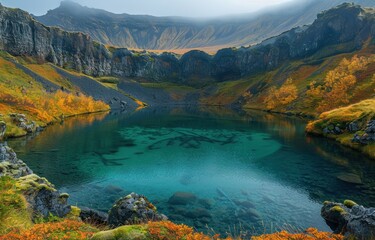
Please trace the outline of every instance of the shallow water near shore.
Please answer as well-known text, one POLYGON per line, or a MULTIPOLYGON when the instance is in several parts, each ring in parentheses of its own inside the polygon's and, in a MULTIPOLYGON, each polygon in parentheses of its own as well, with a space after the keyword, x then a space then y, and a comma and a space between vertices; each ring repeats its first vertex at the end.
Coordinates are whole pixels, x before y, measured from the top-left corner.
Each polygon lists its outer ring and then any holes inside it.
POLYGON ((239 113, 222 109, 155 109, 149 108, 133 113, 97 114, 72 118, 60 125, 51 126, 37 136, 9 141, 9 145, 15 149, 19 156, 38 174, 50 180, 59 190, 70 193, 70 204, 107 211, 117 199, 131 192, 143 194, 174 222, 188 224, 203 232, 211 228, 216 232, 237 234, 241 231, 247 231, 250 235, 286 229, 298 230, 312 227, 330 231, 320 215, 320 210, 323 200, 341 201, 351 199, 367 206, 375 206, 375 163, 356 152, 342 147, 331 140, 309 137, 304 134, 305 120, 259 112, 239 113), (176 204, 176 198, 171 198, 175 193, 185 204, 176 204))

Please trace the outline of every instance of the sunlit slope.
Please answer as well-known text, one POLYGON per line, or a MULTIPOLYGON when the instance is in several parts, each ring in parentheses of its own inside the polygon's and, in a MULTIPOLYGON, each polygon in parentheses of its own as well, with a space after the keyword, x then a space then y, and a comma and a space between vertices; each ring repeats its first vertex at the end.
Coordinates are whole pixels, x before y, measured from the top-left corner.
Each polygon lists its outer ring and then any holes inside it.
POLYGON ((269 110, 281 112, 302 113, 315 116, 322 112, 370 98, 374 97, 375 82, 374 78, 375 70, 375 60, 374 49, 365 47, 364 49, 351 53, 341 54, 320 58, 316 55, 310 58, 299 61, 290 61, 286 62, 280 67, 273 71, 255 75, 235 81, 221 83, 217 84, 216 90, 209 96, 201 98, 202 104, 221 105, 230 105, 235 104, 244 108, 248 108, 269 110))
POLYGON ((7 124, 6 136, 21 136, 27 133, 25 129, 20 128, 18 123, 12 113, 25 114, 28 121, 35 121, 36 125, 43 126, 55 121, 59 121, 68 116, 101 111, 106 111, 111 108, 120 108, 121 101, 125 102, 126 108, 134 108, 138 106, 133 100, 116 90, 106 86, 97 79, 80 74, 63 70, 49 63, 39 62, 32 58, 20 57, 14 57, 4 52, 0 52, 0 121, 5 121, 7 124))

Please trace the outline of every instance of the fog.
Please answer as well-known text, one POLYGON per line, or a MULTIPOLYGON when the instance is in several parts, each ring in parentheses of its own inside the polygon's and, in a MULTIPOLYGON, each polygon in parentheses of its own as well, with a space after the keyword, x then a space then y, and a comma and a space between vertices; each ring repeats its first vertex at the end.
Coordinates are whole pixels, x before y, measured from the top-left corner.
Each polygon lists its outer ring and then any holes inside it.
MULTIPOLYGON (((290 0, 214 0, 104 0, 73 0, 76 2, 87 7, 103 9, 115 13, 144 14, 158 16, 173 16, 196 17, 202 18, 229 15, 241 14, 255 12, 266 8, 278 6, 278 5, 292 1, 290 0)), ((49 9, 53 9, 59 6, 61 0, 0 0, 0 3, 9 7, 15 7, 23 9, 35 15, 44 15, 49 9)))

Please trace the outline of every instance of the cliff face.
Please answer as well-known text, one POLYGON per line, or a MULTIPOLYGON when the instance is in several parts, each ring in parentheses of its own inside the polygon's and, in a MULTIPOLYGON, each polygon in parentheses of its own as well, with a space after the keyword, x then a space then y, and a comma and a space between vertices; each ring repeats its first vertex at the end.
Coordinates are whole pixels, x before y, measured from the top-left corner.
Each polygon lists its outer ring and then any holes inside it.
POLYGON ((188 81, 192 79, 203 79, 225 80, 238 78, 256 73, 274 69, 285 61, 304 58, 315 54, 318 50, 327 49, 326 54, 334 54, 340 52, 349 52, 359 48, 370 38, 373 45, 375 33, 375 11, 371 9, 366 9, 350 4, 343 4, 338 7, 319 14, 317 19, 312 25, 293 29, 278 36, 267 40, 258 45, 247 48, 220 50, 216 55, 212 56, 200 51, 192 51, 179 58, 172 54, 166 53, 159 55, 143 52, 133 52, 126 49, 116 48, 108 48, 101 44, 92 40, 89 36, 81 33, 64 31, 58 28, 47 27, 36 21, 26 12, 16 9, 0 7, 0 49, 6 51, 15 56, 27 55, 51 62, 61 67, 70 68, 95 76, 110 75, 122 77, 137 77, 155 81, 188 81))

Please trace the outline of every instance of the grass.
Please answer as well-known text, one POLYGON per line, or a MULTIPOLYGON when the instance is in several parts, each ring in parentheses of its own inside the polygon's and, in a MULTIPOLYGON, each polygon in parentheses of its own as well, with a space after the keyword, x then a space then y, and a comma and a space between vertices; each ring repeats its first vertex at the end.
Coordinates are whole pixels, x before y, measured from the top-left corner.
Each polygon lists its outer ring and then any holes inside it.
POLYGON ((0 177, 0 235, 4 234, 12 230, 17 229, 24 229, 32 225, 31 218, 31 214, 28 210, 26 201, 24 197, 16 187, 16 181, 9 177, 0 177))
POLYGON ((233 103, 241 97, 251 85, 251 81, 248 81, 247 79, 243 79, 241 80, 224 82, 214 85, 215 87, 215 91, 208 96, 201 98, 200 102, 205 105, 229 105, 233 103))
MULTIPOLYGON (((331 125, 339 125, 345 127, 349 123, 356 121, 360 126, 360 130, 355 133, 362 135, 367 122, 370 120, 375 119, 375 99, 368 99, 355 104, 325 112, 320 115, 318 119, 309 123, 306 128, 307 132, 319 135, 323 135, 323 129, 331 125)), ((357 143, 353 143, 352 140, 354 133, 348 133, 347 131, 339 135, 331 134, 327 136, 336 140, 342 144, 358 150, 364 153, 371 158, 375 158, 375 142, 367 145, 362 145, 357 143)))

